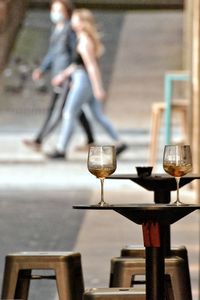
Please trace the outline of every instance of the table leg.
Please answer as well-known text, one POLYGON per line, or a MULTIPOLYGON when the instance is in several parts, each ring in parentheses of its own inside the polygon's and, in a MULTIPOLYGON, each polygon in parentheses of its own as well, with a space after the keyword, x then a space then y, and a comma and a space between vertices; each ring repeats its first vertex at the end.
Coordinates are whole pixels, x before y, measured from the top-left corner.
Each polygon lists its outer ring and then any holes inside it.
MULTIPOLYGON (((164 253, 165 257, 170 255, 171 247, 171 236, 170 225, 164 225, 166 226, 162 226, 161 231, 162 229, 162 243, 164 246, 164 253)), ((154 193, 154 202, 158 204, 160 203, 165 204, 166 204, 170 203, 171 199, 171 192, 167 190, 156 190, 154 193)))
POLYGON ((160 203, 165 204, 166 204, 170 203, 171 199, 171 195, 170 191, 162 190, 156 190, 154 193, 154 202, 158 204, 160 203))
POLYGON ((149 300, 164 300, 165 298, 165 292, 164 285, 165 287, 164 262, 164 258, 161 247, 154 248, 156 247, 146 247, 146 299, 149 300))
POLYGON ((159 222, 153 221, 149 221, 143 224, 143 231, 144 245, 146 249, 146 300, 165 300, 165 256, 170 250, 169 246, 170 246, 168 239, 168 232, 169 226, 162 226, 159 222))

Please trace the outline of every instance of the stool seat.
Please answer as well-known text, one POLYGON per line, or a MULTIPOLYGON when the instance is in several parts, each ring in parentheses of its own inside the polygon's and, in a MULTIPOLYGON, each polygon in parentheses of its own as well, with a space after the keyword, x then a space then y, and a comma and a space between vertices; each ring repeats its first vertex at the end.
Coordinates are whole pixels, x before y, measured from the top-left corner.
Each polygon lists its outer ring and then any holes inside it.
POLYGON ((130 299, 141 300, 145 300, 146 298, 145 291, 140 289, 130 288, 94 288, 86 291, 83 296, 83 300, 96 300, 94 299, 101 300, 126 300, 130 299))
MULTIPOLYGON (((120 253, 121 257, 136 257, 145 258, 145 250, 144 246, 131 244, 122 248, 120 253)), ((170 255, 168 256, 176 256, 180 257, 185 260, 185 261, 188 266, 188 255, 187 250, 185 246, 176 246, 178 247, 173 247, 170 251, 170 255)))
MULTIPOLYGON (((163 102, 155 102, 152 104, 151 121, 151 127, 150 140, 151 138, 150 145, 150 156, 149 161, 150 165, 155 165, 156 161, 158 144, 158 137, 160 129, 161 121, 161 119, 166 108, 166 103, 162 101, 163 102)), ((172 113, 177 112, 181 114, 182 116, 182 125, 184 133, 184 140, 187 141, 188 137, 188 111, 189 101, 186 99, 174 99, 171 105, 171 107, 172 113)))
POLYGON ((5 259, 5 263, 4 274, 1 297, 3 299, 20 299, 27 300, 30 284, 30 280, 35 279, 55 279, 56 281, 59 298, 59 300, 81 300, 84 290, 84 286, 81 262, 81 257, 80 253, 72 252, 47 252, 20 252, 8 254, 5 259), (32 270, 54 270, 56 276, 49 276, 33 275, 31 274, 32 270))
MULTIPOLYGON (((181 109, 182 107, 184 108, 188 108, 189 102, 187 99, 174 99, 172 103, 172 105, 171 103, 173 109, 181 109)), ((166 109, 166 103, 162 101, 163 102, 154 102, 152 105, 152 110, 163 109, 163 110, 166 109)))

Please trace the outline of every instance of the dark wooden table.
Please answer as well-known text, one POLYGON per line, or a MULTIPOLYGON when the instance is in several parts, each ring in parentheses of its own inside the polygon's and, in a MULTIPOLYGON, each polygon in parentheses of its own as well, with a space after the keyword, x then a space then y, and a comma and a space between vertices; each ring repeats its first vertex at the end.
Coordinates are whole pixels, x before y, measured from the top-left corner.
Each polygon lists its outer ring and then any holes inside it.
MULTIPOLYGON (((175 178, 165 173, 161 174, 153 174, 150 176, 145 177, 141 178, 136 174, 115 174, 108 177, 107 179, 124 180, 130 180, 135 183, 141 186, 145 189, 149 191, 152 191, 154 196, 154 202, 157 204, 169 204, 171 201, 171 191, 175 191, 177 188, 177 186, 175 178)), ((165 237, 164 250, 165 256, 169 256, 170 255, 171 247, 171 237, 170 224, 165 224, 165 237)), ((193 174, 189 173, 191 174, 186 175, 180 179, 180 185, 179 183, 180 188, 191 182, 196 179, 200 179, 200 175, 198 174, 193 174)))
POLYGON ((144 245, 146 249, 146 290, 147 300, 165 300, 164 277, 164 264, 166 241, 168 242, 166 236, 169 233, 165 231, 169 226, 187 215, 200 208, 200 205, 188 205, 176 206, 168 204, 117 204, 115 205, 102 206, 94 205, 81 205, 73 206, 73 208, 78 209, 103 210, 113 210, 137 224, 142 225, 143 231, 144 245))
MULTIPOLYGON (((115 174, 108 177, 106 178, 109 179, 113 179, 130 180, 141 186, 146 190, 154 192, 154 202, 157 203, 170 203, 171 199, 171 191, 175 191, 177 188, 175 178, 167 174, 153 174, 150 176, 141 178, 136 174, 115 174)), ((180 179, 180 188, 196 179, 200 179, 200 175, 198 174, 190 174, 186 175, 180 179)))

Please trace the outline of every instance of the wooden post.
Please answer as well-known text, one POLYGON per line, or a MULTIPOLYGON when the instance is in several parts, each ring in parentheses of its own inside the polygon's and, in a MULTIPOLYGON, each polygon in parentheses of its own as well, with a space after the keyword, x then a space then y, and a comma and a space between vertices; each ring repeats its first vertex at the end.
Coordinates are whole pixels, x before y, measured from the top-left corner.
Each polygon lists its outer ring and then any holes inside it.
POLYGON ((192 27, 193 21, 193 0, 185 0, 184 3, 184 11, 183 38, 183 66, 185 70, 191 70, 192 60, 192 31, 193 25, 192 27))
MULTIPOLYGON (((193 20, 192 43, 192 98, 192 141, 193 163, 193 173, 200 173, 200 0, 193 0, 193 20)), ((198 203, 200 200, 200 181, 195 181, 195 187, 198 203)))
POLYGON ((1 44, 0 51, 0 73, 3 71, 9 58, 9 54, 10 54, 15 42, 17 34, 18 33, 23 21, 27 6, 28 2, 28 0, 0 0, 0 46, 1 44))

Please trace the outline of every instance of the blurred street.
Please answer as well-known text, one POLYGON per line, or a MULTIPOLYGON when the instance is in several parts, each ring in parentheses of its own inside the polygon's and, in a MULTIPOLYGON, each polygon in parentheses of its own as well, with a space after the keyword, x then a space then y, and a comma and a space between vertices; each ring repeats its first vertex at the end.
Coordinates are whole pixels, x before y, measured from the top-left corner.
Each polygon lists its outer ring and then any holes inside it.
MULTIPOLYGON (((72 209, 73 204, 98 203, 100 195, 100 182, 88 172, 86 162, 88 153, 75 151, 75 147, 86 142, 79 126, 68 151, 68 161, 49 161, 44 154, 54 147, 56 140, 56 132, 45 143, 42 152, 34 152, 23 145, 22 140, 28 137, 33 137, 43 117, 47 104, 47 98, 45 94, 43 103, 42 95, 33 103, 30 95, 26 103, 24 95, 16 97, 9 94, 7 99, 6 94, 1 94, 0 131, 0 234, 0 282, 3 276, 4 258, 8 252, 37 250, 48 251, 80 251, 82 255, 83 270, 86 287, 107 287, 109 282, 110 261, 111 257, 119 255, 122 247, 128 244, 142 245, 142 232, 140 227, 112 211, 80 211, 72 209)), ((113 41, 109 41, 108 31, 105 36, 108 46, 102 66, 105 73, 105 79, 109 94, 109 98, 105 108, 108 115, 118 129, 123 139, 128 145, 128 150, 119 157, 116 173, 135 173, 135 166, 147 164, 149 157, 151 106, 154 101, 163 101, 163 81, 165 72, 169 70, 179 70, 182 65, 182 39, 183 16, 182 11, 142 12, 126 12, 122 16, 114 15, 110 35, 113 41), (111 47, 111 43, 117 43, 115 47, 111 47)), ((198 290, 199 282, 199 212, 194 212, 172 226, 172 232, 171 237, 173 246, 184 245, 188 248, 193 295, 193 300, 199 300, 198 290)), ((153 199, 153 193, 147 191, 135 184, 125 180, 105 180, 105 198, 110 203, 130 202, 137 203, 151 203, 153 199)), ((31 285, 30 300, 38 300, 55 299, 56 286, 52 281, 34 281, 31 285)), ((197 199, 190 185, 180 189, 180 196, 185 203, 195 203, 197 199)), ((157 163, 152 172, 164 172, 161 163, 163 147, 163 127, 160 132, 157 163)), ((94 131, 98 143, 108 143, 109 139, 98 126, 94 124, 94 131)), ((174 131, 176 139, 181 139, 182 130, 176 122, 174 131)), ((102 25, 109 27, 109 22, 104 13, 98 15, 99 19, 105 18, 108 23, 102 21, 102 25)), ((176 196, 173 191, 172 201, 176 196)))

